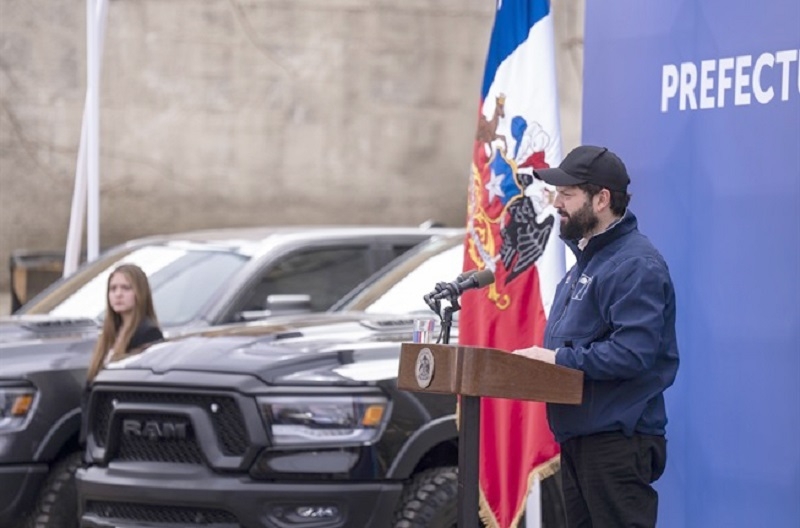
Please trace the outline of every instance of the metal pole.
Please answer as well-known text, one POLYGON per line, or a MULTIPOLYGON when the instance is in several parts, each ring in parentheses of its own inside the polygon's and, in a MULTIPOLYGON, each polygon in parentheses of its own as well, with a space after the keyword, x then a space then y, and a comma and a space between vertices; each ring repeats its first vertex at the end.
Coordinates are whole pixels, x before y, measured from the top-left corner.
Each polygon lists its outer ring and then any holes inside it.
POLYGON ((81 247, 81 238, 83 227, 87 193, 86 185, 87 181, 86 174, 86 106, 82 121, 80 141, 71 210, 63 272, 63 277, 69 276, 77 270, 79 264, 81 247))
MULTIPOLYGON (((79 264, 81 247, 81 240, 85 215, 87 196, 87 135, 89 98, 87 89, 84 111, 82 118, 79 148, 75 176, 75 184, 73 194, 63 273, 64 277, 69 276, 77 270, 79 264)), ((96 11, 95 22, 98 28, 98 69, 101 70, 108 8, 108 0, 99 0, 96 11)))
POLYGON ((86 110, 87 120, 87 259, 91 261, 97 258, 99 251, 99 69, 98 36, 96 16, 97 0, 87 0, 87 105, 86 110))

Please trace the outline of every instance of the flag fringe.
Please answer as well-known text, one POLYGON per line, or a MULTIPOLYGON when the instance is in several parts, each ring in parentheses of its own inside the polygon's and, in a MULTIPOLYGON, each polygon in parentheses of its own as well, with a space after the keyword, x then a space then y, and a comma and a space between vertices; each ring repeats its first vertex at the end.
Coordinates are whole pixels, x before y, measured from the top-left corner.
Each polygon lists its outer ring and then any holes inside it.
MULTIPOLYGON (((534 479, 538 476, 541 480, 553 476, 560 468, 560 455, 557 455, 549 460, 535 467, 529 474, 526 489, 524 496, 527 497, 531 490, 534 479)), ((502 528, 499 524, 484 494, 483 489, 479 489, 479 517, 486 528, 502 528)), ((526 501, 522 500, 508 528, 517 528, 519 522, 525 510, 526 501)))

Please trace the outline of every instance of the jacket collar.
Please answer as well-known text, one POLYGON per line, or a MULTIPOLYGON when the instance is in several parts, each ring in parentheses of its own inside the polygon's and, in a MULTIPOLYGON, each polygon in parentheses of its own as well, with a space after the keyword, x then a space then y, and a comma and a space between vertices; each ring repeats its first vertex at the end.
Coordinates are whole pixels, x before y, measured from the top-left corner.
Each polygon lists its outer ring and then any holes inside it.
POLYGON ((577 259, 585 258, 592 255, 615 240, 637 229, 638 222, 634 214, 628 208, 622 217, 613 223, 604 231, 591 237, 588 241, 583 250, 578 247, 578 241, 572 240, 565 240, 565 244, 572 250, 577 259))

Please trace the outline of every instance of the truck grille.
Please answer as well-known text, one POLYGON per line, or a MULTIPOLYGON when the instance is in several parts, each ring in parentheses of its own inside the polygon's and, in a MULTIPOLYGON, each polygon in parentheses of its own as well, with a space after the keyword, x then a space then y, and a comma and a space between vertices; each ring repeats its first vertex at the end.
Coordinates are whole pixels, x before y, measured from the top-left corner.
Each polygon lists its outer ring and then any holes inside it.
MULTIPOLYGON (((108 444, 109 430, 114 403, 134 404, 138 403, 152 405, 185 405, 197 407, 207 413, 212 423, 221 452, 227 456, 243 456, 248 446, 248 437, 242 413, 235 399, 227 395, 179 393, 145 392, 126 391, 124 392, 100 391, 95 392, 90 419, 90 428, 98 447, 104 447, 108 444)), ((186 424, 187 432, 186 438, 174 439, 169 442, 152 442, 147 439, 120 435, 120 449, 115 458, 131 461, 148 461, 198 463, 202 461, 201 451, 193 434, 188 418, 182 417, 178 421, 186 424)), ((176 422, 176 415, 169 413, 161 415, 147 415, 144 419, 158 420, 167 418, 170 422, 176 422)))
POLYGON ((110 521, 145 523, 150 523, 169 526, 206 525, 212 525, 228 528, 239 527, 238 521, 235 515, 225 510, 152 505, 116 502, 89 501, 86 506, 86 513, 110 521))

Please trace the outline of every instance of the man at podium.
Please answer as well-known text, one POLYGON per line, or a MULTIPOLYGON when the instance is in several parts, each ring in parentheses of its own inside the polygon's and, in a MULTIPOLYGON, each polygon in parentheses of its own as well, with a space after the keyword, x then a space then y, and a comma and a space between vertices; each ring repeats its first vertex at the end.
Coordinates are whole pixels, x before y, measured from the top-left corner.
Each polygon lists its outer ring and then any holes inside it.
POLYGON ((518 350, 516 354, 580 370, 584 373, 583 402, 579 405, 547 404, 549 425, 561 447, 563 490, 568 527, 652 527, 656 524, 658 496, 652 485, 662 474, 666 461, 665 427, 667 422, 663 393, 674 381, 679 363, 675 328, 676 308, 674 289, 665 260, 647 238, 638 231, 636 217, 627 209, 629 177, 624 163, 607 148, 582 145, 569 153, 558 168, 537 170, 536 176, 557 187, 555 205, 560 215, 561 236, 576 256, 576 263, 558 285, 546 329, 544 346, 518 350))

